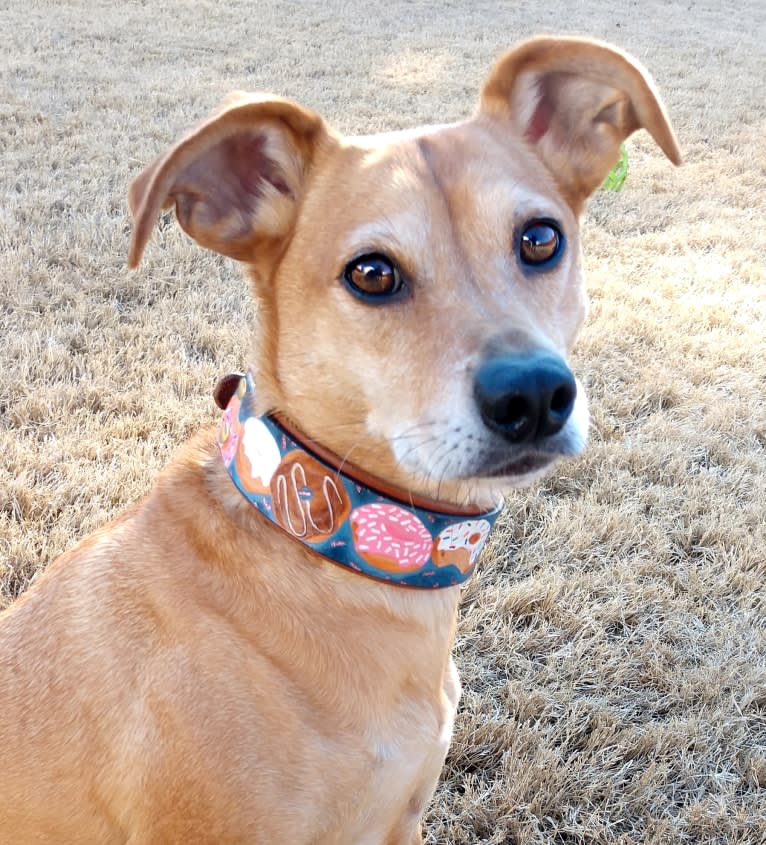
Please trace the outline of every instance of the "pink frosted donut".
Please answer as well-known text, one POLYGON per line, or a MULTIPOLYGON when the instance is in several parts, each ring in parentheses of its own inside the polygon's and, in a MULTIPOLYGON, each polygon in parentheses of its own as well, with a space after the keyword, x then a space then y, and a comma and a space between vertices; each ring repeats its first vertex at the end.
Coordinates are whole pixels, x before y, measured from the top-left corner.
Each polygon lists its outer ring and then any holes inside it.
POLYGON ((435 564, 440 566, 454 565, 464 573, 473 568, 492 527, 488 521, 480 519, 466 521, 451 525, 443 530, 436 538, 433 545, 432 557, 435 564))
POLYGON ((233 399, 225 411, 221 420, 218 435, 218 442, 222 457, 224 462, 227 467, 231 464, 235 457, 239 443, 240 437, 240 425, 238 420, 240 401, 237 399, 233 399))
POLYGON ((364 560, 379 569, 395 573, 409 572, 419 569, 428 561, 433 541, 432 537, 418 517, 401 507, 389 504, 376 503, 359 507, 351 513, 350 520, 355 549, 364 560))

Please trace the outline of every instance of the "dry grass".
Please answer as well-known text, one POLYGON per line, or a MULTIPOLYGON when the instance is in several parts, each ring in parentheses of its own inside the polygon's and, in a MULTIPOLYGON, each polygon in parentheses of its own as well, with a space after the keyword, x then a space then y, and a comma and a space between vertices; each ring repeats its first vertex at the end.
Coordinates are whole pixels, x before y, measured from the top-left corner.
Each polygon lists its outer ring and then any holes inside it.
POLYGON ((613 2, 528 4, 431 2, 197 3, 138 4, 70 3, 57 10, 39 0, 13 1, 0 9, 0 190, 0 584, 3 604, 21 592, 46 562, 143 493, 180 440, 215 415, 209 392, 219 374, 242 365, 247 339, 245 286, 230 263, 198 251, 169 223, 156 235, 140 272, 126 273, 126 185, 131 175, 233 88, 274 90, 318 108, 343 131, 364 131, 458 118, 471 110, 478 84, 495 55, 521 36, 544 30, 588 33, 617 42, 645 60, 665 93, 688 163, 674 173, 644 136, 630 141, 631 173, 623 194, 596 196, 587 216, 586 240, 592 309, 575 361, 590 390, 594 414, 593 441, 585 459, 567 464, 543 486, 511 498, 502 530, 465 598, 458 650, 466 690, 445 777, 428 819, 427 843, 766 843, 766 409, 766 287, 766 100, 766 8, 760 0, 733 3, 613 2))

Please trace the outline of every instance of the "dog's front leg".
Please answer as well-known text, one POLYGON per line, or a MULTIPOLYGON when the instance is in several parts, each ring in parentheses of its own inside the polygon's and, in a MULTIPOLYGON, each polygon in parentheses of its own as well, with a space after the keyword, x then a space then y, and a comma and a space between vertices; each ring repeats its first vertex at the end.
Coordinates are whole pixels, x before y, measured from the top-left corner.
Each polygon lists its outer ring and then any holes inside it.
MULTIPOLYGON (((386 840, 385 845, 422 845, 422 831, 420 823, 418 823, 414 832, 403 833, 401 829, 386 840)), ((411 822, 408 822, 404 829, 410 828, 411 822)))
POLYGON ((413 837, 408 841, 407 845, 422 845, 423 840, 422 837, 422 833, 420 824, 418 824, 417 828, 414 833, 413 837))

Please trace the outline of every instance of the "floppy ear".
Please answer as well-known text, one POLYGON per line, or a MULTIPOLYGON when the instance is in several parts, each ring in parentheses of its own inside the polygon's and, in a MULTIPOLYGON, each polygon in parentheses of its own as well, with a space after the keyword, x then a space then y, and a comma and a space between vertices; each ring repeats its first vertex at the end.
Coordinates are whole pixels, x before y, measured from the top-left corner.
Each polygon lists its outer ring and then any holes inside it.
POLYGON ((306 173, 319 140, 326 132, 322 118, 288 100, 232 94, 220 112, 187 135, 135 179, 129 189, 129 207, 135 223, 127 262, 132 269, 137 266, 161 210, 174 207, 180 226, 201 245, 233 258, 246 261, 254 256, 259 240, 282 237, 289 232, 302 196, 306 173))
POLYGON ((650 76, 637 62, 619 50, 598 42, 576 38, 537 37, 523 42, 499 59, 486 82, 481 95, 480 111, 511 123, 516 132, 523 136, 550 171, 571 204, 578 209, 584 201, 603 181, 618 159, 620 143, 639 128, 646 128, 673 164, 680 164, 681 156, 673 131, 650 76))

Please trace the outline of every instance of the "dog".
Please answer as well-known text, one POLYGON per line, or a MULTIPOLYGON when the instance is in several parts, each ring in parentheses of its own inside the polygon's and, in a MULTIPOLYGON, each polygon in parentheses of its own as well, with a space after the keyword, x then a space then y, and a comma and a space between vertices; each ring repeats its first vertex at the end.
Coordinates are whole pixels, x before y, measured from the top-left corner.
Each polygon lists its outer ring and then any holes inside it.
POLYGON ((145 499, 51 564, 39 581, 3 614, 0 629, 1 842, 7 845, 75 844, 415 845, 447 752, 461 690, 451 650, 461 586, 473 571, 505 491, 540 477, 559 457, 577 455, 586 444, 588 403, 566 360, 586 312, 578 223, 586 201, 618 159, 622 140, 644 127, 674 164, 680 163, 679 147, 653 83, 636 61, 606 44, 575 38, 538 37, 521 43, 500 58, 484 83, 476 113, 464 122, 366 137, 340 137, 315 113, 283 98, 238 94, 140 174, 128 191, 134 225, 128 265, 137 266, 161 211, 174 208, 178 223, 198 244, 243 263, 258 304, 250 371, 223 379, 216 392, 223 422, 186 443, 145 499))

